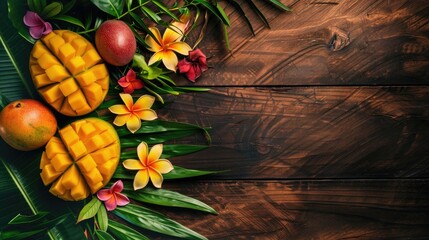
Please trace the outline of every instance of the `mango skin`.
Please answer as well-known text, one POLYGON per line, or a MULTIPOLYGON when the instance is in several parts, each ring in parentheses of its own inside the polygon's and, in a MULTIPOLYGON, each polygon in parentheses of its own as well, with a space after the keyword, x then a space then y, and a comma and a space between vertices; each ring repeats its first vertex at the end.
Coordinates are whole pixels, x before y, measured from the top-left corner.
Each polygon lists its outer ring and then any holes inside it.
POLYGON ((0 135, 2 139, 12 147, 21 151, 31 151, 44 146, 55 133, 57 130, 57 122, 53 113, 43 104, 37 100, 29 99, 22 99, 9 103, 0 113, 0 135))
POLYGON ((108 20, 103 22, 97 30, 95 36, 95 44, 98 51, 102 58, 108 63, 115 66, 123 66, 131 62, 136 51, 136 40, 132 31, 127 24, 122 21, 118 20, 108 20))

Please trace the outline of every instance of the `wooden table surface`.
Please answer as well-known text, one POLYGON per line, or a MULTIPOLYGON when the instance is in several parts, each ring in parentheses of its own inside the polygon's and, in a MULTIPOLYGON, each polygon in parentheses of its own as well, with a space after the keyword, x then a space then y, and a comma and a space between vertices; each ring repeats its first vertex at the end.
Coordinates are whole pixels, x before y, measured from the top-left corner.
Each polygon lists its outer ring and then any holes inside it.
MULTIPOLYGON (((196 179, 164 183, 164 188, 178 191, 206 202, 219 212, 218 216, 186 210, 163 211, 166 215, 212 239, 429 239, 429 0, 334 0, 326 1, 304 0, 282 0, 294 10, 290 13, 281 12, 261 0, 253 0, 266 16, 271 28, 267 28, 250 9, 245 0, 240 0, 257 33, 253 36, 232 6, 224 5, 233 25, 228 29, 232 50, 226 51, 218 24, 209 24, 205 39, 199 46, 209 57, 210 68, 196 85, 210 87, 211 91, 204 93, 186 94, 169 99, 172 103, 159 112, 161 117, 211 127, 212 143, 208 150, 171 160, 179 166, 209 170, 229 170, 223 173, 196 179)), ((203 138, 196 137, 186 140, 191 143, 202 143, 203 138)), ((187 84, 183 78, 179 84, 187 84)))

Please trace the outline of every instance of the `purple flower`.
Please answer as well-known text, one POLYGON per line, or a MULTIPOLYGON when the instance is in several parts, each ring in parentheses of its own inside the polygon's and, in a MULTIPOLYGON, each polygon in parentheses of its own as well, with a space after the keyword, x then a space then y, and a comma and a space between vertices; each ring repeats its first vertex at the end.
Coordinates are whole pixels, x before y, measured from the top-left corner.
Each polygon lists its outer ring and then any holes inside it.
POLYGON ((38 39, 45 35, 49 34, 52 30, 52 26, 49 22, 45 22, 37 13, 31 11, 27 11, 23 19, 24 24, 29 27, 29 32, 32 37, 36 39, 38 39))

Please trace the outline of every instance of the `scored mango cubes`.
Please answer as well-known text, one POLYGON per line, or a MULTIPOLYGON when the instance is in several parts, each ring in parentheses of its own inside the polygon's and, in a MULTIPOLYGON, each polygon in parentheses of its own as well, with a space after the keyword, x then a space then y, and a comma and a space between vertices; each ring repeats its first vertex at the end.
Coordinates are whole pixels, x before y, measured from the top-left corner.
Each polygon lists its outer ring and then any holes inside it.
POLYGON ((49 191, 54 195, 65 200, 72 201, 82 200, 89 196, 90 192, 94 194, 109 182, 115 171, 119 161, 120 153, 120 145, 119 138, 115 130, 111 124, 103 120, 96 118, 86 118, 74 122, 59 130, 59 137, 53 136, 46 145, 45 150, 42 154, 40 165, 41 173, 41 178, 45 186, 52 184, 49 191))
POLYGON ((69 30, 55 30, 42 38, 35 43, 30 56, 30 71, 34 85, 46 102, 59 112, 67 116, 80 116, 88 113, 96 109, 103 101, 107 93, 109 86, 109 74, 107 69, 100 56, 92 44, 82 36, 69 30))

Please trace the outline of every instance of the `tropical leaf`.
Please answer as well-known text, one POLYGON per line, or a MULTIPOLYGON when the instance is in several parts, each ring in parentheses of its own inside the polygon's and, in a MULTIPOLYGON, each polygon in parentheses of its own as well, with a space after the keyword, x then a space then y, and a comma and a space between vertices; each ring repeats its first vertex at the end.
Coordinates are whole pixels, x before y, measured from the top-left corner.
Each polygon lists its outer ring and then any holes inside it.
MULTIPOLYGON (((198 145, 180 144, 176 144, 174 145, 164 145, 163 148, 163 152, 161 156, 163 158, 168 158, 185 155, 206 149, 209 147, 206 145, 198 145)), ((121 153, 120 158, 123 159, 129 159, 136 158, 137 154, 137 150, 128 150, 130 151, 125 151, 121 153)))
POLYGON ((115 240, 110 234, 104 231, 99 231, 98 229, 95 233, 98 239, 101 240, 115 240))
POLYGON ((135 191, 130 187, 126 185, 123 193, 127 195, 130 198, 136 201, 164 206, 173 207, 187 208, 206 212, 214 214, 218 214, 215 210, 206 204, 196 199, 173 191, 162 189, 156 189, 149 187, 147 187, 138 191, 135 191))
POLYGON ((91 0, 91 2, 101 10, 104 12, 109 14, 117 18, 118 18, 122 15, 124 7, 124 1, 120 0, 91 0))
MULTIPOLYGON (((166 174, 163 175, 164 179, 168 180, 179 179, 195 177, 207 175, 212 174, 221 173, 218 171, 208 171, 189 169, 177 166, 174 166, 174 169, 170 172, 166 174)), ((112 178, 115 179, 134 179, 136 171, 130 171, 126 169, 120 164, 119 164, 112 178)))
POLYGON ((108 231, 119 239, 124 240, 148 240, 150 239, 143 235, 139 232, 125 225, 115 221, 109 220, 109 226, 108 231))
MULTIPOLYGON (((7 211, 3 211, 0 215, 0 226, 5 226, 12 218, 18 214, 34 215, 44 211, 50 212, 52 215, 57 216, 67 214, 67 218, 60 224, 50 231, 48 235, 52 239, 82 239, 83 235, 83 230, 80 226, 75 224, 75 220, 71 213, 71 208, 77 204, 68 204, 49 193, 48 188, 43 185, 40 176, 39 162, 41 151, 21 152, 15 150, 10 147, 2 140, 0 140, 0 185, 0 202, 1 206, 7 207, 7 211)), ((0 77, 1 81, 0 88, 0 94, 10 100, 15 100, 25 98, 36 98, 38 95, 33 86, 29 72, 28 61, 32 45, 19 35, 8 18, 6 2, 3 2, 4 6, 0 7, 0 20, 2 23, 0 30, 0 77)), ((25 11, 25 7, 19 6, 23 1, 11 1, 8 2, 10 16, 13 21, 22 21, 22 16, 16 18, 14 11, 22 7, 25 11)))
POLYGON ((273 4, 277 7, 285 11, 291 11, 291 9, 279 1, 277 0, 265 0, 273 4))
POLYGON ((108 217, 106 209, 104 206, 100 206, 96 215, 96 219, 99 227, 101 231, 107 231, 108 227, 108 217))
POLYGON ((44 234, 50 229, 64 221, 66 219, 66 215, 64 215, 51 219, 47 212, 41 212, 37 214, 29 216, 19 214, 10 221, 2 230, 0 234, 0 239, 4 240, 8 239, 12 239, 16 240, 19 239, 23 239, 36 238, 35 235, 39 235, 44 234))
POLYGON ((97 213, 99 209, 101 206, 101 201, 95 197, 83 207, 78 216, 77 222, 80 222, 87 219, 94 217, 97 213))
POLYGON ((172 220, 157 212, 144 207, 132 204, 129 204, 123 207, 117 208, 113 211, 114 214, 128 222, 138 227, 149 230, 172 236, 190 239, 206 239, 205 237, 173 220, 172 220))

